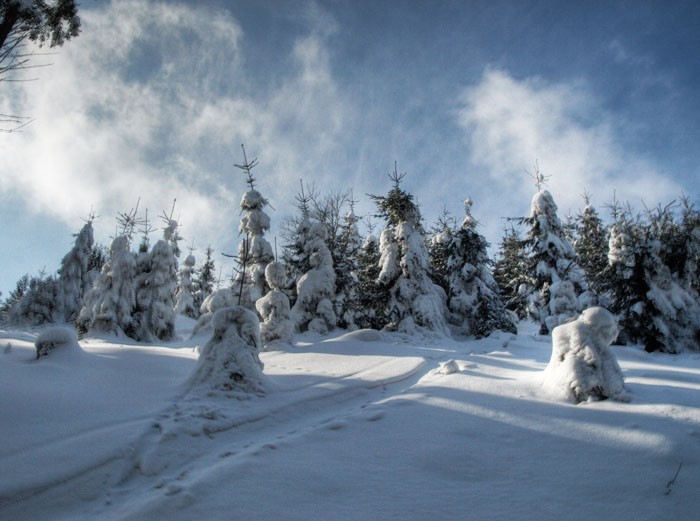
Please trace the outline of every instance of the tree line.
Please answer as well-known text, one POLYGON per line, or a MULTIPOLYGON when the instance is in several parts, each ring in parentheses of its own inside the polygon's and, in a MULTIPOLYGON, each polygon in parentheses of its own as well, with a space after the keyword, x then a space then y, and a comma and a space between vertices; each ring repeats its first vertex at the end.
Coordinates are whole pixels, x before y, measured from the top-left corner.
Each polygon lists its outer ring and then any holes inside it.
POLYGON ((479 232, 471 198, 466 200, 462 218, 444 215, 427 231, 417 202, 401 185, 406 174, 395 169, 388 175, 391 186, 386 195, 370 195, 383 226, 377 235, 372 225, 367 235, 360 235, 352 191, 322 195, 302 182, 295 198, 296 214, 281 225, 283 244, 280 258, 264 235, 271 229, 266 199, 257 189, 253 172, 258 160, 249 161, 243 148, 244 162, 236 166, 244 172, 248 188, 241 198, 240 243, 236 257, 237 269, 227 282, 217 281, 212 247, 207 248, 205 260, 198 268, 192 252, 181 260, 177 222, 163 212, 163 238, 150 246, 148 218, 140 218, 135 210, 117 216, 121 227, 108 250, 94 242, 90 217, 55 275, 23 276, 0 308, 5 320, 31 324, 71 322, 82 332, 105 331, 125 335, 140 341, 167 340, 173 338, 175 317, 179 313, 198 320, 197 328, 206 328, 215 310, 239 304, 257 313, 264 343, 288 342, 294 332, 365 328, 480 338, 499 330, 515 333, 520 319, 536 320, 543 335, 592 306, 606 307, 618 318, 618 344, 642 344, 647 350, 671 352, 700 348, 700 214, 688 199, 636 213, 618 201, 609 205, 611 223, 606 225, 586 195, 580 214, 561 220, 553 197, 539 176, 529 216, 509 220, 493 260, 488 255, 489 244, 479 232), (134 237, 140 230, 141 242, 134 246, 134 237))

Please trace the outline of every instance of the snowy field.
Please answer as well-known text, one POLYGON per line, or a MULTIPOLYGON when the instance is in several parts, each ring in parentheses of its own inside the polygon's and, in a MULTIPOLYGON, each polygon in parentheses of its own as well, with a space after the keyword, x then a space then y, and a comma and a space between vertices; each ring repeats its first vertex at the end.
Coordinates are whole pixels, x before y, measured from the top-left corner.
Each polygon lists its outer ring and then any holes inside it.
MULTIPOLYGON (((547 396, 541 388, 542 374, 551 354, 551 340, 522 330, 518 336, 500 333, 479 341, 420 339, 366 330, 323 337, 297 336, 293 347, 261 354, 270 392, 243 400, 185 393, 183 384, 197 363, 193 347, 206 343, 207 336, 160 345, 130 344, 112 337, 89 337, 35 361, 35 333, 0 329, 0 519, 5 520, 393 520, 698 520, 700 501, 700 355, 649 354, 637 348, 614 347, 631 395, 630 403, 607 401, 572 404, 547 396)), ((178 335, 186 339, 193 324, 179 318, 178 335)))

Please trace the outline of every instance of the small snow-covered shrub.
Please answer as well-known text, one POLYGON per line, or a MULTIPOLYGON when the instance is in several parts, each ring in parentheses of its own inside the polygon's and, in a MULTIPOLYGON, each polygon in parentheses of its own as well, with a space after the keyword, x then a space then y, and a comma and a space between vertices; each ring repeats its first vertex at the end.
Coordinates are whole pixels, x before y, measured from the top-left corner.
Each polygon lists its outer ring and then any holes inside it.
POLYGON ((261 343, 259 333, 259 322, 255 313, 241 306, 234 306, 221 309, 215 312, 211 320, 211 325, 214 331, 212 337, 202 349, 198 362, 188 381, 190 387, 206 385, 217 390, 260 394, 265 393, 265 378, 263 374, 263 364, 258 356, 261 343))
POLYGON ((35 341, 35 346, 37 353, 36 358, 38 359, 42 356, 46 356, 52 350, 65 345, 77 345, 78 341, 78 336, 73 328, 60 326, 56 326, 45 329, 42 333, 41 332, 35 341))
POLYGON ((617 321, 611 313, 600 306, 585 309, 577 319, 555 327, 552 333, 553 348, 550 361, 544 372, 543 386, 557 395, 576 403, 588 400, 599 400, 609 398, 622 401, 629 401, 629 396, 624 384, 624 378, 618 362, 609 347, 618 335, 617 321))

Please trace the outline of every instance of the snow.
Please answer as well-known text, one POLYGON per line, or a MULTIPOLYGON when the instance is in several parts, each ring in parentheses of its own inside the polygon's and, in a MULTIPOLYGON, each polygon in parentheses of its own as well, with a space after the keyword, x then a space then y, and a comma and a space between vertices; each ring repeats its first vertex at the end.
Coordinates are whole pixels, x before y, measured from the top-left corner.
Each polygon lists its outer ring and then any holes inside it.
MULTIPOLYGON (((551 397, 542 390, 543 375, 551 354, 551 338, 533 335, 538 325, 523 322, 519 335, 498 332, 484 339, 464 341, 367 330, 299 334, 286 349, 260 353, 267 393, 239 401, 219 392, 193 392, 185 385, 198 363, 195 349, 210 339, 204 337, 143 345, 112 335, 82 337, 80 353, 58 350, 35 361, 36 332, 0 330, 0 519, 44 520, 245 519, 306 520, 403 519, 631 520, 694 519, 697 515, 697 484, 700 477, 700 355, 648 353, 637 347, 613 347, 631 402, 606 401, 574 403, 551 397)), ((196 322, 180 315, 176 324, 178 338, 187 339, 196 322)))

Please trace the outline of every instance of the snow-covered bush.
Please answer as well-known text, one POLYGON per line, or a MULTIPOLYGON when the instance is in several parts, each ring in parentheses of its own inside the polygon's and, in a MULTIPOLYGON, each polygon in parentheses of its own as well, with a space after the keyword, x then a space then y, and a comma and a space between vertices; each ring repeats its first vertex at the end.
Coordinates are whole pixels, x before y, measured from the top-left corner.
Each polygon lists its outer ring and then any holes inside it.
POLYGON ((263 345, 267 347, 274 342, 289 342, 293 336, 294 326, 290 318, 290 304, 287 295, 280 289, 286 284, 287 276, 285 266, 278 262, 271 262, 265 269, 266 280, 271 289, 267 294, 256 302, 256 309, 263 320, 260 325, 260 334, 263 345))
POLYGON ((593 307, 584 310, 578 319, 555 327, 552 333, 552 355, 543 376, 543 386, 553 393, 573 402, 580 402, 588 400, 599 400, 609 398, 622 401, 629 401, 629 395, 624 385, 624 378, 620 367, 609 346, 615 339, 618 333, 617 322, 612 313, 602 307, 593 307))
POLYGON ((262 362, 259 357, 260 342, 258 318, 255 313, 241 306, 234 306, 218 310, 212 317, 213 336, 201 350, 199 360, 187 382, 188 387, 206 386, 221 391, 231 391, 235 394, 263 394, 266 388, 262 362))
POLYGON ((75 331, 72 327, 64 326, 52 326, 43 330, 35 340, 36 356, 37 360, 42 356, 48 355, 51 350, 65 346, 78 346, 78 337, 75 331))

